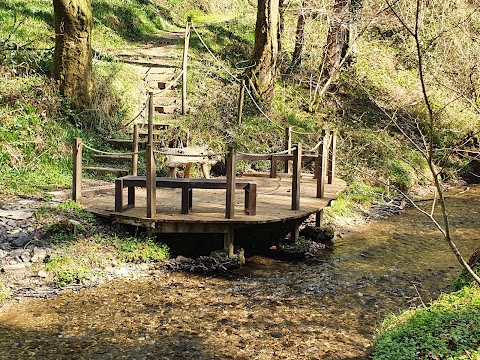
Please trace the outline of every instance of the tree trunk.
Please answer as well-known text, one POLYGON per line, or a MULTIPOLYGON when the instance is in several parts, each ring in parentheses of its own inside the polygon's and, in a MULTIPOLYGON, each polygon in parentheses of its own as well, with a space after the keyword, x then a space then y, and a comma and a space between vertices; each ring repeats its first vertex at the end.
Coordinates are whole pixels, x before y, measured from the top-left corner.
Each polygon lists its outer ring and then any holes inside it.
POLYGON ((252 58, 252 63, 254 66, 250 68, 248 75, 249 79, 249 84, 260 100, 266 104, 271 104, 273 96, 275 82, 277 70, 279 49, 279 0, 258 0, 257 22, 256 23, 254 51, 252 58))
POLYGON ((59 81, 60 89, 61 93, 75 105, 79 109, 83 109, 89 106, 91 102, 92 92, 92 52, 91 47, 92 13, 90 0, 53 0, 55 19, 55 47, 53 69, 53 75, 55 79, 59 81))
POLYGON ((327 78, 331 77, 336 78, 341 63, 347 52, 349 44, 350 22, 350 0, 335 0, 332 18, 331 16, 327 40, 327 44, 325 56, 325 69, 327 78))
POLYGON ((306 9, 307 1, 303 0, 301 3, 301 7, 299 11, 297 22, 295 42, 294 52, 292 58, 291 69, 295 68, 301 64, 301 59, 303 48, 305 33, 304 35, 305 30, 306 20, 308 16, 308 10, 306 9))

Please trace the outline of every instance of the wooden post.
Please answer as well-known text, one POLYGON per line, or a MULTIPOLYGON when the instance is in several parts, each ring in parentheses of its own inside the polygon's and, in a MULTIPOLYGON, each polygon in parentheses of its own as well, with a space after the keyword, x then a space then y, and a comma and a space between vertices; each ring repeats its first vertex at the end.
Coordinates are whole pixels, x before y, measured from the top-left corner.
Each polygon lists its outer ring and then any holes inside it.
POLYGON ((238 107, 237 120, 238 124, 241 124, 242 118, 243 108, 244 104, 245 84, 245 80, 243 79, 241 79, 240 84, 239 94, 238 107))
POLYGON ((300 230, 299 229, 300 225, 299 220, 293 220, 293 226, 290 235, 290 242, 293 243, 297 242, 299 238, 299 234, 300 230))
POLYGON ((72 200, 80 204, 81 199, 82 173, 82 142, 81 138, 74 138, 73 147, 73 173, 72 196, 72 200))
POLYGON ((153 92, 149 92, 149 99, 148 118, 148 143, 149 145, 153 145, 153 121, 154 105, 153 96, 154 96, 153 92))
POLYGON ((226 199, 226 213, 225 217, 229 219, 234 219, 235 192, 236 182, 236 150, 234 146, 230 145, 228 149, 228 152, 226 160, 226 174, 227 178, 226 199))
POLYGON ((323 209, 316 212, 316 227, 321 227, 323 222, 323 209))
POLYGON ((147 166, 146 173, 146 181, 147 203, 147 218, 154 218, 156 214, 156 169, 153 148, 152 144, 147 144, 147 149, 146 154, 147 158, 146 165, 147 166))
POLYGON ((317 181, 316 198, 323 198, 324 196, 325 181, 326 169, 327 165, 326 164, 326 158, 328 150, 326 145, 327 139, 326 130, 322 130, 322 135, 321 139, 322 143, 318 150, 318 155, 315 162, 315 173, 317 181))
POLYGON ((138 173, 138 161, 139 141, 139 133, 138 124, 135 124, 134 127, 133 132, 132 153, 132 175, 137 177, 138 173))
POLYGON ((333 183, 335 168, 335 164, 336 142, 336 133, 333 129, 331 132, 330 130, 330 141, 328 155, 328 184, 332 184, 333 183))
POLYGON ((234 227, 232 224, 224 235, 224 250, 227 251, 229 259, 230 258, 232 258, 234 254, 234 227))
POLYGON ((184 49, 183 54, 182 78, 182 115, 185 115, 187 111, 187 72, 188 54, 190 35, 191 20, 191 16, 188 16, 185 31, 184 49))
POLYGON ((292 197, 291 210, 300 210, 300 188, 301 168, 302 150, 301 143, 294 144, 293 157, 293 164, 292 187, 292 197))
MULTIPOLYGON (((286 128, 285 145, 285 150, 288 150, 288 154, 291 154, 292 144, 292 127, 288 127, 286 128)), ((289 162, 287 159, 285 162, 284 168, 285 166, 285 173, 290 173, 290 167, 289 162)))
POLYGON ((276 178, 277 176, 277 157, 276 155, 272 155, 271 158, 271 165, 270 174, 270 178, 276 178))

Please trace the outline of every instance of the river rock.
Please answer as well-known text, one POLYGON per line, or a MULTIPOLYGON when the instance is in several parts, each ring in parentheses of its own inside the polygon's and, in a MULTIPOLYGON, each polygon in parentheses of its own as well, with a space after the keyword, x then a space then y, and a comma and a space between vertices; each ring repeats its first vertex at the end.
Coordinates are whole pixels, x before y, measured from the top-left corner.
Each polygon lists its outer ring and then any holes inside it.
POLYGON ((29 211, 21 210, 4 210, 0 209, 0 217, 2 217, 15 220, 25 220, 30 218, 33 216, 33 212, 29 211))
POLYGON ((27 234, 23 232, 18 232, 20 233, 14 234, 13 240, 10 242, 16 247, 23 247, 28 243, 32 240, 31 239, 27 234))
POLYGON ((26 264, 24 263, 17 263, 13 264, 8 264, 3 266, 3 271, 6 272, 11 272, 25 269, 26 268, 26 264))
POLYGON ((47 256, 47 250, 42 248, 36 247, 33 250, 33 255, 31 259, 32 262, 34 263, 39 262, 43 262, 47 256))

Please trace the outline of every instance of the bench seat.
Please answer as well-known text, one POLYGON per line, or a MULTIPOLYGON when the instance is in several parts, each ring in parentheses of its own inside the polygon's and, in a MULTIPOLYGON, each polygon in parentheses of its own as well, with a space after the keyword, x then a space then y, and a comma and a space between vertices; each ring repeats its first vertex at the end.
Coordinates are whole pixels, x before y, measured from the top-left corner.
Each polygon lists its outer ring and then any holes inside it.
MULTIPOLYGON (((174 178, 156 177, 156 188, 178 188, 182 189, 181 194, 181 214, 188 214, 192 208, 192 201, 193 189, 226 189, 227 185, 226 179, 202 179, 180 178, 174 178)), ((121 177, 116 179, 115 184, 115 211, 120 212, 135 206, 135 187, 146 187, 146 176, 130 176, 121 177), (128 190, 128 204, 124 207, 123 200, 123 190, 126 186, 128 190)), ((244 189, 245 193, 244 212, 248 215, 256 215, 256 187, 257 183, 253 181, 237 179, 235 183, 236 189, 244 189)))

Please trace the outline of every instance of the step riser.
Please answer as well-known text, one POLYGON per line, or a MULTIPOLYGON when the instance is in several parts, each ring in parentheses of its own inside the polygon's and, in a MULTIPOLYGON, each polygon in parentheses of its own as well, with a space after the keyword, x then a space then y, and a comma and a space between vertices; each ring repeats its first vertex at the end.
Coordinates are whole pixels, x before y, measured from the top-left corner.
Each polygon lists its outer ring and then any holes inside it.
POLYGON ((132 161, 132 157, 130 156, 123 156, 103 155, 94 155, 93 159, 94 158, 97 161, 105 162, 118 163, 129 163, 132 161))
POLYGON ((155 111, 161 114, 172 114, 179 108, 176 106, 172 106, 163 105, 159 106, 155 106, 155 111))

